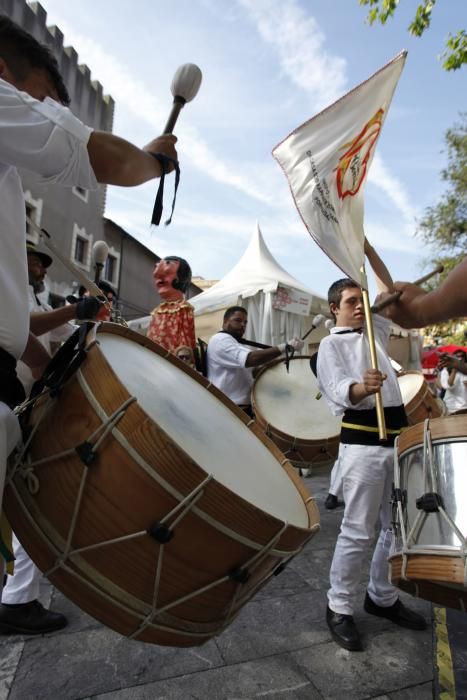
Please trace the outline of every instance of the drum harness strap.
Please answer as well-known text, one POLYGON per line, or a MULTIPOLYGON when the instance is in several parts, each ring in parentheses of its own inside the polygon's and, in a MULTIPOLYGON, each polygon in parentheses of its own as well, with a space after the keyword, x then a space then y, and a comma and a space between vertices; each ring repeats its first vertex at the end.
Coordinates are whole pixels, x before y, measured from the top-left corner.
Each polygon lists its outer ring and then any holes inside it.
MULTIPOLYGON (((407 575, 408 554, 423 554, 445 556, 445 552, 434 549, 412 548, 416 542, 426 520, 431 513, 439 513, 446 522, 462 544, 459 553, 464 563, 464 586, 467 587, 467 539, 460 530, 445 509, 443 498, 436 490, 424 494, 416 500, 416 506, 419 511, 408 533, 405 524, 404 509, 407 503, 407 492, 401 489, 400 476, 400 471, 396 468, 395 473, 392 501, 393 507, 393 524, 395 536, 402 542, 402 564, 401 577, 405 580, 411 580, 407 575)), ((435 470, 432 439, 430 428, 430 418, 424 421, 423 464, 423 479, 425 484, 431 484, 434 490, 437 486, 437 476, 435 470)), ((398 465, 398 440, 397 438, 394 447, 395 464, 398 465)))

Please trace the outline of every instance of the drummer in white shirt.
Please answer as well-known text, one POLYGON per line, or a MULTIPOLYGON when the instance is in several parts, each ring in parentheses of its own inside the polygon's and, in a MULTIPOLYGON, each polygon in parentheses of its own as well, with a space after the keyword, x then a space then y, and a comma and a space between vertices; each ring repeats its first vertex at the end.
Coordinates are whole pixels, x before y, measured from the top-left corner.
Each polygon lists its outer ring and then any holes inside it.
POLYGON ((246 309, 240 306, 232 306, 224 313, 222 330, 213 336, 208 343, 207 354, 207 379, 218 388, 251 416, 251 390, 253 382, 253 369, 280 356, 285 350, 287 345, 292 349, 300 352, 304 343, 298 338, 291 339, 287 344, 283 343, 271 348, 255 349, 248 347, 248 341, 242 341, 247 325, 248 317, 246 309))
POLYGON ((453 358, 446 356, 441 359, 440 365, 442 368, 439 378, 441 387, 445 390, 444 401, 449 413, 454 413, 458 411, 467 409, 467 374, 464 370, 466 369, 467 354, 462 350, 458 350, 453 354, 453 358))
MULTIPOLYGON (((97 189, 97 182, 127 186, 139 185, 162 174, 162 166, 153 154, 161 154, 166 157, 165 170, 170 173, 176 166, 175 136, 167 135, 155 139, 142 150, 108 132, 97 132, 86 126, 65 107, 70 100, 56 60, 49 50, 2 13, 0 19, 0 241, 2 253, 0 259, 0 376, 0 504, 2 499, 7 457, 20 438, 19 424, 11 409, 21 402, 24 393, 16 374, 16 361, 21 358, 31 367, 41 367, 48 361, 48 353, 29 331, 29 315, 27 286, 25 201, 18 169, 23 168, 45 185, 79 186, 85 189, 97 189)), ((6 549, 0 555, 0 584, 3 578, 6 549)))

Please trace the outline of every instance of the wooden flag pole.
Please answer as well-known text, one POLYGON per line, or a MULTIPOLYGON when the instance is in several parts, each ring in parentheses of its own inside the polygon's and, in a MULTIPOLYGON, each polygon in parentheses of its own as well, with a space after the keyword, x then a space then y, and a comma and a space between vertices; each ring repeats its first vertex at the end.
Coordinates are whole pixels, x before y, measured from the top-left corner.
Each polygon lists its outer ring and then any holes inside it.
MULTIPOLYGON (((372 315, 369 299, 368 290, 362 287, 362 291, 365 317, 365 321, 368 338, 370 352, 370 356, 372 368, 378 370, 377 356, 372 315)), ((379 439, 382 441, 387 440, 387 435, 381 389, 375 395, 376 409, 379 435, 379 439)), ((362 271, 366 284, 366 276, 363 268, 362 271)))

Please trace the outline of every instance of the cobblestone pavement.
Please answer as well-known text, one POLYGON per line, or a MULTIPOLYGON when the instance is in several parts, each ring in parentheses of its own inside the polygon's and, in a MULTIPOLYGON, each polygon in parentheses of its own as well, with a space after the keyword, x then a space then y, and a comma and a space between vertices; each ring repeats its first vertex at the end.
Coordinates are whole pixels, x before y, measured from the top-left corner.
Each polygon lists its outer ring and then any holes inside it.
MULTIPOLYGON (((129 640, 104 627, 81 611, 45 581, 43 585, 43 602, 69 616, 69 626, 61 632, 41 637, 0 636, 0 700, 184 700, 188 699, 231 700, 262 698, 269 700, 313 700, 317 699, 370 700, 431 700, 436 687, 432 605, 425 601, 409 599, 410 605, 423 614, 430 623, 424 633, 402 630, 387 621, 367 615, 362 607, 356 611, 355 619, 364 637, 365 651, 357 654, 343 650, 332 641, 324 619, 329 567, 342 513, 341 509, 326 511, 322 506, 327 493, 328 475, 318 473, 306 478, 306 483, 319 503, 321 514, 321 531, 283 573, 271 580, 242 611, 228 630, 203 646, 190 649, 159 647, 129 640)), ((361 585, 361 599, 363 604, 366 572, 361 585)))

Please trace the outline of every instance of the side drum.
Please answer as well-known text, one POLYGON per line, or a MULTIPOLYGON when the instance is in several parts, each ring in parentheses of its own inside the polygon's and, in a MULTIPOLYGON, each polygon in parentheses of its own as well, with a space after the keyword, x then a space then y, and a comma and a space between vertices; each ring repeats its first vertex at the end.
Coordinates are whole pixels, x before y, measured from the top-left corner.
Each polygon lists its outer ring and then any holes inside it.
POLYGON ((321 395, 316 378, 310 367, 310 356, 295 357, 290 360, 289 372, 283 359, 265 365, 259 373, 254 383, 252 391, 252 404, 257 422, 264 431, 296 466, 312 466, 332 464, 337 458, 339 446, 341 418, 333 416, 325 400, 321 395))
POLYGON ((27 449, 10 464, 4 503, 8 518, 28 553, 54 585, 86 612, 123 635, 146 642, 182 647, 200 645, 223 630, 258 589, 286 564, 319 529, 319 514, 315 503, 287 459, 250 419, 218 390, 167 351, 129 329, 112 324, 102 324, 92 329, 66 366, 64 381, 50 380, 51 390, 39 395, 30 420, 31 435, 27 449))
POLYGON ((415 371, 408 371, 398 374, 398 381, 409 425, 415 425, 423 421, 428 418, 437 418, 446 415, 446 408, 444 403, 441 399, 436 397, 431 391, 421 372, 415 371))
POLYGON ((467 416, 460 415, 426 421, 404 431, 398 439, 396 450, 394 484, 394 510, 395 534, 389 559, 391 579, 394 585, 410 593, 438 604, 463 610, 467 610, 467 509, 465 505, 465 495, 467 491, 467 416))

